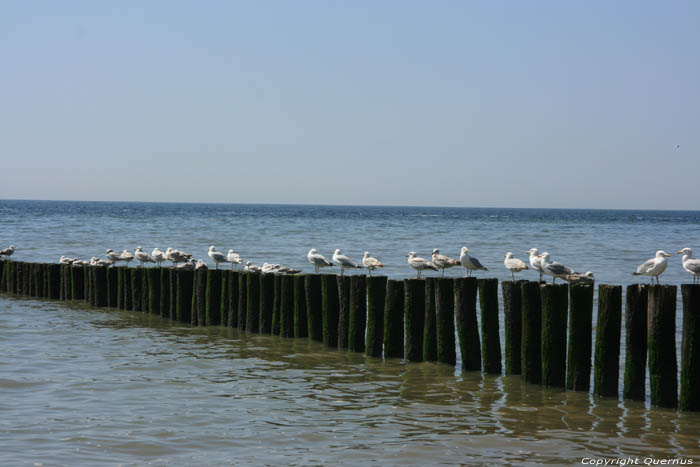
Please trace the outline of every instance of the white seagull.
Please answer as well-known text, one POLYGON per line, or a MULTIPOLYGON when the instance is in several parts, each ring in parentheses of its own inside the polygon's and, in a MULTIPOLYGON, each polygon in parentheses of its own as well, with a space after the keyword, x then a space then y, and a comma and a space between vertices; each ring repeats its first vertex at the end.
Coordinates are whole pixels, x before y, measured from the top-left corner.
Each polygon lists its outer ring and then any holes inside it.
POLYGON ((420 278, 421 272, 423 270, 430 269, 435 271, 439 271, 439 268, 430 261, 424 258, 418 257, 415 252, 412 251, 407 255, 408 259, 408 264, 417 271, 417 278, 420 278))
POLYGON ((194 270, 196 264, 194 259, 191 259, 188 261, 178 265, 176 269, 181 269, 187 271, 194 270))
POLYGON ((648 260, 641 264, 633 274, 634 275, 644 275, 652 277, 652 284, 654 276, 657 280, 657 284, 659 284, 659 275, 664 272, 667 266, 667 258, 671 256, 663 250, 658 250, 655 255, 655 257, 648 260))
POLYGON ((214 261, 216 265, 216 269, 218 269, 218 267, 219 263, 223 262, 227 262, 227 260, 226 256, 222 253, 215 250, 215 246, 210 246, 208 250, 208 256, 214 261))
POLYGON ((151 256, 160 268, 162 262, 166 260, 167 259, 164 253, 156 247, 157 248, 154 248, 151 254, 151 256))
POLYGON ((481 264, 477 258, 470 256, 468 252, 470 250, 465 246, 461 247, 460 262, 468 271, 467 275, 471 276, 472 271, 480 270, 489 271, 486 267, 481 264))
POLYGON ((205 269, 209 269, 208 268, 205 262, 201 260, 197 260, 195 267, 195 270, 205 269))
POLYGON ((116 252, 111 249, 107 249, 105 254, 108 259, 112 262, 112 264, 116 266, 117 262, 122 261, 120 253, 116 252))
POLYGON ((301 270, 285 266, 278 264, 264 263, 260 269, 260 273, 284 274, 297 274, 301 272, 301 270))
POLYGON ((515 281, 514 277, 514 273, 523 271, 524 270, 529 269, 527 265, 522 260, 513 257, 513 252, 507 252, 505 256, 504 264, 507 269, 511 272, 512 276, 512 280, 515 281))
POLYGON ((233 270, 235 266, 241 264, 242 260, 242 259, 239 254, 234 252, 234 250, 230 249, 227 254, 227 261, 231 263, 231 267, 233 270))
POLYGON ((90 266, 101 266, 99 267, 108 266, 112 264, 112 262, 111 261, 98 259, 97 257, 92 257, 89 263, 90 266))
POLYGON ((125 261, 128 267, 128 263, 134 259, 134 255, 132 253, 125 249, 126 250, 123 250, 119 257, 120 261, 125 261))
POLYGON ((178 263, 186 262, 192 258, 192 255, 178 250, 173 249, 168 247, 165 254, 167 260, 171 261, 175 265, 178 263))
POLYGON ((317 252, 317 251, 314 247, 308 251, 307 258, 310 263, 314 265, 315 271, 317 273, 319 272, 319 268, 326 267, 333 267, 333 263, 317 252))
POLYGON ((460 262, 457 260, 441 254, 440 253, 439 249, 435 248, 432 253, 432 263, 436 266, 442 270, 442 276, 444 276, 444 270, 448 268, 460 265, 460 262))
POLYGON ((537 248, 532 248, 526 251, 529 255, 529 262, 531 267, 539 273, 539 280, 542 281, 543 271, 541 265, 541 259, 539 256, 539 252, 537 248))
POLYGON ((362 262, 363 266, 369 270, 369 274, 371 277, 371 272, 376 269, 384 267, 383 263, 382 263, 377 259, 371 256, 369 252, 365 251, 363 257, 362 262))
POLYGON ((147 253, 143 251, 141 246, 138 246, 135 250, 134 255, 136 259, 140 261, 140 266, 143 266, 143 263, 148 262, 155 263, 155 260, 147 253))
POLYGON ((693 276, 693 283, 695 284, 700 276, 700 259, 692 258, 692 249, 687 247, 677 251, 677 254, 683 254, 682 261, 683 268, 689 273, 693 276))
POLYGON ((562 280, 563 279, 573 285, 577 284, 594 285, 595 279, 593 272, 589 271, 584 274, 577 273, 569 274, 562 276, 562 280))
POLYGON ((557 277, 562 277, 569 274, 574 274, 574 270, 569 267, 557 262, 549 262, 550 256, 548 252, 545 252, 540 255, 541 261, 541 266, 543 273, 549 275, 553 277, 552 284, 554 284, 557 277))
POLYGON ((244 271, 249 272, 261 272, 261 267, 253 264, 251 261, 247 261, 245 266, 244 271))
POLYGON ((349 268, 361 268, 361 266, 357 264, 345 255, 341 254, 343 252, 339 249, 335 249, 332 259, 341 269, 341 276, 343 275, 344 269, 349 268))
POLYGON ((0 251, 0 256, 3 256, 7 258, 8 259, 13 254, 15 249, 14 245, 9 245, 11 246, 5 249, 1 250, 0 251))

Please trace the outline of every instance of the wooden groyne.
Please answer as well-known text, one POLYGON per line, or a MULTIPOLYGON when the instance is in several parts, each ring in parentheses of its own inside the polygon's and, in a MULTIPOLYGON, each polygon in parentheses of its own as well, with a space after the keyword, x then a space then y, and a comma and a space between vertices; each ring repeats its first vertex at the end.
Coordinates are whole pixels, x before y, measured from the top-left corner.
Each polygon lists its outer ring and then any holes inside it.
POLYGON ((127 267, 81 266, 5 261, 0 263, 0 293, 51 300, 81 301, 98 308, 106 307, 151 314, 194 326, 227 326, 253 334, 263 334, 322 342, 327 348, 365 353, 368 357, 456 365, 459 345, 462 370, 497 374, 520 375, 527 382, 566 390, 589 391, 592 371, 595 396, 619 398, 622 383, 622 398, 645 401, 646 368, 649 372, 649 402, 655 406, 700 412, 700 285, 685 284, 681 287, 683 325, 680 361, 676 353, 676 286, 651 286, 636 284, 627 287, 624 294, 625 353, 622 373, 620 367, 623 291, 621 286, 599 284, 595 345, 592 338, 594 285, 554 285, 528 281, 506 281, 500 285, 504 316, 499 320, 499 288, 497 279, 441 278, 390 280, 382 276, 315 274, 289 276, 233 271, 127 267), (505 340, 502 354, 500 322, 505 340))

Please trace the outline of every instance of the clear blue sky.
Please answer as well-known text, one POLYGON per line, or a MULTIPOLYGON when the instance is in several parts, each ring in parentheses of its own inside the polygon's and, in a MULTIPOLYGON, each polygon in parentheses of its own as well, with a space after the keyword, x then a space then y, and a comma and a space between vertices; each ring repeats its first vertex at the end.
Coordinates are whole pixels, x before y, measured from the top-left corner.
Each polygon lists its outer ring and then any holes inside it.
POLYGON ((0 198, 340 204, 698 209, 700 202, 700 1, 556 1, 248 1, 147 1, 143 2, 7 1, 0 3, 0 198))

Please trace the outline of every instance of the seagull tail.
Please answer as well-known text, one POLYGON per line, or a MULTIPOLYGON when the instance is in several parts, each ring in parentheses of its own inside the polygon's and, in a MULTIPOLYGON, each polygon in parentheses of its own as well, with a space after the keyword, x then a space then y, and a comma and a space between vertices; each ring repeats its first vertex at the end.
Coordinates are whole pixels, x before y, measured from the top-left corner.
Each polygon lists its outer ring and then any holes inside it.
POLYGON ((641 275, 641 274, 637 272, 636 272, 631 273, 635 276, 641 275))

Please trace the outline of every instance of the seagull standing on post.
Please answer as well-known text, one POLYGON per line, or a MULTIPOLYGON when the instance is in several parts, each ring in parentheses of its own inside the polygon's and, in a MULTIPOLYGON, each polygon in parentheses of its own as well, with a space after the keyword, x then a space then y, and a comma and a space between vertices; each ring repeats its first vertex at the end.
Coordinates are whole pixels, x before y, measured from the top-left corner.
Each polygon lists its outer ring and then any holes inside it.
POLYGON ((333 260, 337 265, 341 267, 341 276, 343 276, 344 269, 349 268, 359 268, 363 267, 353 261, 347 256, 342 254, 342 251, 339 249, 335 249, 333 256, 333 260))
POLYGON ((515 282, 514 275, 515 272, 519 272, 523 270, 529 269, 527 265, 521 260, 513 257, 512 252, 506 252, 504 263, 506 267, 511 273, 513 282, 515 282))
POLYGON ((650 276, 653 284, 653 278, 656 277, 658 286, 659 282, 659 275, 664 272, 667 266, 667 258, 671 256, 663 250, 658 250, 654 258, 649 259, 639 266, 633 275, 643 275, 650 276))
POLYGON ((488 269, 481 264, 477 258, 470 256, 468 252, 470 250, 465 246, 461 247, 460 262, 468 271, 466 275, 470 278, 472 271, 481 270, 488 271, 488 269))
POLYGON ((369 272, 371 278, 371 273, 374 269, 385 267, 380 261, 375 258, 371 256, 369 252, 365 251, 362 261, 363 266, 367 268, 369 272))
POLYGON ((693 277, 693 283, 695 284, 700 276, 700 259, 692 258, 692 252, 691 248, 686 247, 681 250, 677 251, 677 254, 683 254, 682 263, 684 270, 691 274, 693 277))
POLYGON ((417 271, 417 278, 420 278, 421 272, 423 270, 430 269, 435 271, 439 271, 439 269, 436 265, 424 258, 418 257, 415 252, 412 251, 407 255, 408 259, 408 264, 417 271))
POLYGON ((215 246, 210 246, 208 250, 208 256, 214 261, 216 265, 216 269, 218 269, 218 267, 219 263, 223 262, 227 262, 227 260, 224 254, 215 250, 215 246))
POLYGON ((313 248, 308 251, 307 258, 310 263, 314 265, 315 271, 317 274, 320 268, 325 267, 333 267, 333 263, 327 259, 323 256, 319 254, 315 248, 313 248))
POLYGON ((441 277, 444 277, 444 270, 448 268, 460 265, 460 262, 457 260, 441 254, 440 253, 439 249, 435 248, 432 253, 432 263, 443 271, 441 277))
POLYGON ((566 275, 574 274, 574 270, 569 267, 557 262, 549 262, 550 256, 548 252, 545 252, 540 255, 542 272, 553 277, 552 284, 554 284, 557 277, 562 277, 566 275))

